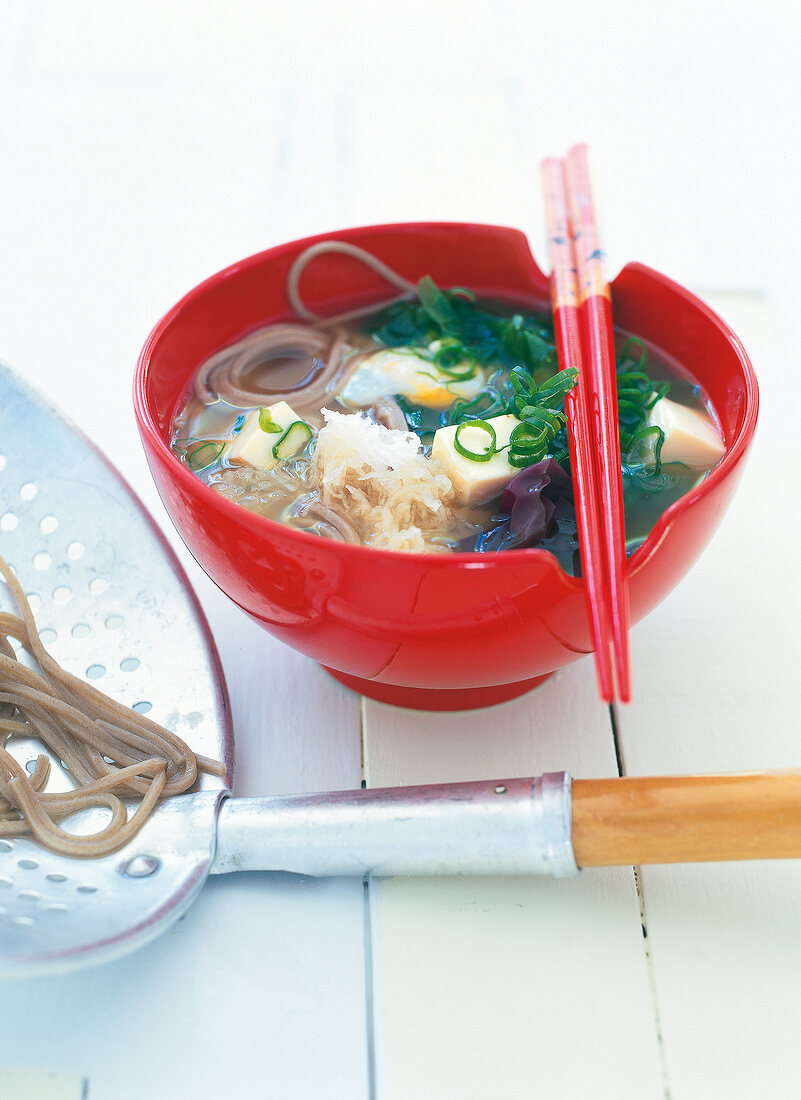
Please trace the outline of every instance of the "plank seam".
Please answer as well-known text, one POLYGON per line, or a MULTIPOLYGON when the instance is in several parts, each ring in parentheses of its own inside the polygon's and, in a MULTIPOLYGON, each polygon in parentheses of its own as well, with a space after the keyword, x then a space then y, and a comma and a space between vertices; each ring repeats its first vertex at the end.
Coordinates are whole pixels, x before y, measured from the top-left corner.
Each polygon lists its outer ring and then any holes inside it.
MULTIPOLYGON (((671 1100, 666 1048, 664 1043, 656 981, 655 969, 648 930, 645 898, 641 872, 638 866, 632 866, 634 885, 638 905, 643 938, 643 945, 654 1019, 654 1023, 661 1068, 664 1100, 671 1100)), ((616 763, 619 777, 623 777, 626 773, 616 707, 613 703, 609 709, 616 763)))
POLYGON ((365 1011, 365 1025, 367 1092, 368 1100, 377 1100, 374 1004, 371 903, 370 898, 370 876, 366 875, 363 882, 364 931, 365 1011))
POLYGON ((634 883, 638 901, 643 938, 646 966, 651 994, 655 1028, 661 1066, 664 1094, 664 1100, 671 1100, 672 1094, 670 1089, 666 1047, 664 1042, 657 990, 654 962, 647 925, 647 919, 644 893, 640 868, 636 866, 632 868, 634 879, 634 883))

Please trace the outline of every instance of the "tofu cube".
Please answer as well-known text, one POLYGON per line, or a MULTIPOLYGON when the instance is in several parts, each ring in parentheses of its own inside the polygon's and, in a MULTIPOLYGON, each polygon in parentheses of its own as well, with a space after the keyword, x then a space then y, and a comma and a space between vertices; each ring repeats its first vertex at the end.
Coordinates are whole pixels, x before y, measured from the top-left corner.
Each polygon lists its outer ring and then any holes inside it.
POLYGON ((246 418, 229 449, 227 457, 229 462, 236 465, 247 464, 266 470, 272 469, 280 461, 274 457, 272 450, 288 427, 294 422, 302 419, 284 400, 268 407, 273 422, 282 429, 280 433, 271 433, 263 431, 259 425, 259 409, 253 410, 246 418))
MULTIPOLYGON (((471 460, 458 453, 454 446, 457 425, 439 428, 434 435, 431 458, 438 461, 450 479, 460 502, 471 505, 484 503, 499 495, 512 478, 521 471, 509 463, 506 451, 494 454, 490 460, 484 462, 471 460)), ((496 447, 502 447, 508 444, 511 433, 520 422, 512 413, 488 419, 496 434, 496 447)), ((480 452, 486 448, 488 436, 484 430, 467 426, 460 434, 460 443, 468 449, 480 452)))
POLYGON ((668 463, 675 462, 682 463, 696 470, 709 470, 724 456, 725 446, 717 429, 708 416, 701 412, 679 404, 662 397, 654 406, 649 415, 649 423, 662 429, 665 437, 661 455, 662 462, 668 463))

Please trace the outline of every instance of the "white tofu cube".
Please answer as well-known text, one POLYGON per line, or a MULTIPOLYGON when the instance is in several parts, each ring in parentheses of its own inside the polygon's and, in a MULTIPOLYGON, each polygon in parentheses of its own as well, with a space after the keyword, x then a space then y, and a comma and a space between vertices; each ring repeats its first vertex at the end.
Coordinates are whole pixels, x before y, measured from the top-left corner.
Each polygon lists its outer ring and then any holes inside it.
POLYGON ((710 470, 725 454, 725 446, 717 429, 708 416, 701 412, 662 397, 649 413, 649 423, 662 429, 665 436, 661 457, 664 463, 679 462, 697 470, 710 470))
POLYGON ((279 462, 271 451, 286 430, 292 423, 301 419, 284 400, 268 407, 273 422, 281 428, 281 432, 271 433, 263 431, 259 425, 259 409, 253 410, 246 418, 229 449, 227 457, 229 462, 236 465, 247 464, 267 470, 271 469, 279 462))
MULTIPOLYGON (((521 471, 509 463, 506 451, 494 454, 490 460, 481 462, 469 459, 458 453, 454 446, 457 425, 439 428, 435 433, 431 458, 438 461, 450 479, 460 501, 468 505, 484 503, 499 495, 512 478, 521 471)), ((496 434, 496 447, 502 447, 508 444, 511 433, 520 422, 512 413, 488 419, 496 434)), ((459 442, 466 448, 479 453, 486 449, 489 438, 485 430, 468 426, 460 432, 459 442)))

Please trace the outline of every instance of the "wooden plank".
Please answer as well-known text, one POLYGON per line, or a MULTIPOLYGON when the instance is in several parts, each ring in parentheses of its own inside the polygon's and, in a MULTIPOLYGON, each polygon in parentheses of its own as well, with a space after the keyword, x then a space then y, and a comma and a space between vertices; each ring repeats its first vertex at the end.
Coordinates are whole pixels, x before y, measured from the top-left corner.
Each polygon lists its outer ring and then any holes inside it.
POLYGON ((0 1065, 87 1076, 91 1100, 138 1100, 142 1097, 231 1096, 243 1100, 364 1097, 368 1092, 364 1018, 363 897, 362 882, 306 879, 298 876, 239 873, 210 880, 184 919, 160 939, 127 959, 75 975, 28 980, 5 989, 14 1001, 14 1011, 5 1016, 0 1044, 0 1065))
POLYGON ((45 1071, 31 1070, 0 1069, 0 1095, 11 1097, 15 1100, 88 1100, 88 1083, 85 1078, 71 1074, 57 1074, 45 1071))
MULTIPOLYGON (((376 1059, 378 1095, 475 1098, 544 1095, 643 1100, 662 1096, 661 1066, 642 942, 639 912, 631 868, 586 871, 577 879, 397 879, 370 883, 373 940, 376 1059)), ((434 715, 365 703, 366 776, 370 786, 526 775, 565 768, 575 775, 615 775, 616 766, 608 714, 597 700, 592 664, 587 660, 559 674, 525 698, 482 711, 434 715)))
MULTIPOLYGON (((666 602, 633 631, 635 700, 618 718, 625 771, 634 775, 799 767, 798 670, 801 657, 801 600, 794 568, 801 525, 786 472, 796 468, 797 440, 786 396, 786 365, 796 354, 788 339, 777 332, 769 301, 728 296, 712 300, 740 333, 758 368, 762 400, 761 423, 743 483, 721 529, 697 566, 666 602)), ((801 1093, 801 1069, 793 1041, 801 1026, 795 977, 801 967, 801 882, 796 861, 642 868, 646 917, 672 1100, 694 1100, 699 1096, 726 1096, 728 1100, 745 1100, 765 1090, 767 1080, 774 1095, 791 1096, 801 1093)))

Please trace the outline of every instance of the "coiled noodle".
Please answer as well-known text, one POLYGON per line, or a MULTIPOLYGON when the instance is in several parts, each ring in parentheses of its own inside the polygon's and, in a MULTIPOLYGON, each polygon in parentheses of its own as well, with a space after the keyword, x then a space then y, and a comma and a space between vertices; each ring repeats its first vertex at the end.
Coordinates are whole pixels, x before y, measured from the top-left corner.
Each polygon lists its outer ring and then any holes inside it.
POLYGON ((95 857, 109 854, 126 844, 141 828, 160 799, 185 792, 195 784, 199 770, 222 777, 225 766, 194 753, 182 739, 145 716, 117 702, 60 667, 42 645, 32 611, 17 578, 7 563, 0 557, 0 569, 20 613, 0 612, 0 837, 29 834, 43 846, 66 856, 95 857), (35 738, 61 763, 77 787, 70 792, 46 792, 51 763, 44 753, 39 754, 31 775, 7 749, 7 743, 14 738, 35 738), (72 835, 59 826, 59 822, 83 810, 100 807, 110 810, 111 818, 104 828, 89 836, 72 835), (38 672, 18 660, 10 639, 14 637, 37 662, 38 672), (131 817, 122 799, 140 800, 131 817))

